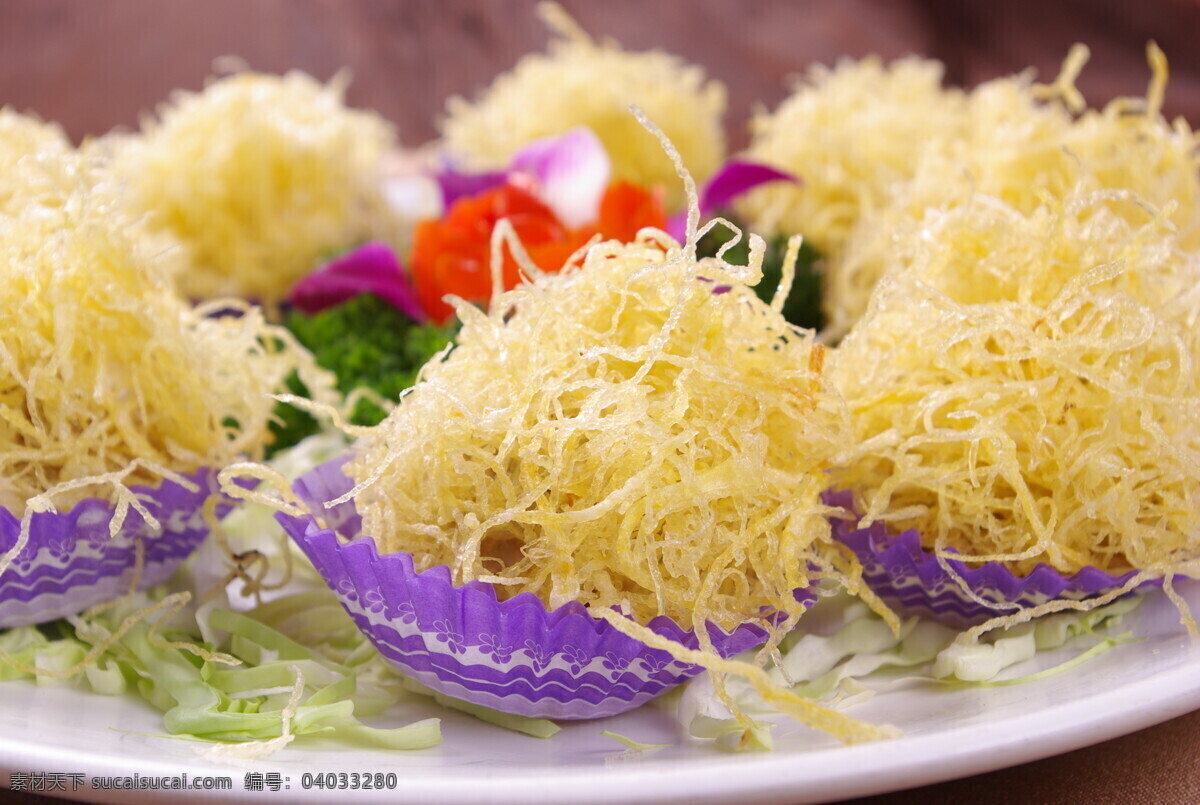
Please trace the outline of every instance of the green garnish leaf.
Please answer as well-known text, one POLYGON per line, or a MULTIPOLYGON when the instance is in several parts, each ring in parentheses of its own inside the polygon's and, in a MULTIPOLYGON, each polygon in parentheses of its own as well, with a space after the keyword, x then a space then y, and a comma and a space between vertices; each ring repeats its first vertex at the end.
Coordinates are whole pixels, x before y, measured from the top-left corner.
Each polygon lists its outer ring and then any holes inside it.
POLYGON ((618 742, 624 746, 629 750, 635 752, 643 752, 652 751, 670 746, 668 743, 658 744, 639 742, 631 738, 609 730, 605 730, 600 733, 602 737, 610 738, 618 742))
POLYGON ((500 712, 478 705, 447 696, 407 677, 402 677, 402 683, 405 689, 413 693, 431 698, 440 705, 463 712, 487 723, 537 738, 547 739, 558 733, 561 728, 551 720, 519 716, 500 712))
MULTIPOLYGON (((294 310, 287 314, 284 324, 315 357, 318 364, 336 375, 338 388, 344 395, 361 386, 373 390, 386 400, 396 401, 402 391, 413 384, 421 367, 453 339, 454 328, 416 323, 402 312, 371 294, 361 294, 341 304, 310 315, 294 310)), ((310 415, 291 406, 278 405, 275 413, 283 423, 272 428, 276 439, 269 450, 271 454, 296 443, 318 431, 319 425, 310 415)), ((376 425, 388 413, 369 399, 358 402, 349 419, 359 425, 376 425)), ((288 382, 288 391, 299 396, 308 396, 308 391, 294 375, 288 382)))
MULTIPOLYGON (((783 313, 786 320, 798 326, 818 331, 824 326, 824 316, 821 306, 822 277, 815 267, 821 255, 805 240, 799 252, 794 283, 783 308, 783 313)), ((766 240, 767 247, 763 262, 763 279, 755 288, 756 293, 764 302, 770 302, 781 280, 783 263, 787 250, 787 236, 777 235, 766 240)), ((718 250, 734 236, 726 227, 717 226, 704 236, 697 245, 698 257, 714 257, 718 250)), ((732 265, 746 265, 749 257, 749 241, 744 233, 742 239, 725 254, 724 259, 732 265)), ((746 232, 745 227, 731 216, 722 215, 746 232)))

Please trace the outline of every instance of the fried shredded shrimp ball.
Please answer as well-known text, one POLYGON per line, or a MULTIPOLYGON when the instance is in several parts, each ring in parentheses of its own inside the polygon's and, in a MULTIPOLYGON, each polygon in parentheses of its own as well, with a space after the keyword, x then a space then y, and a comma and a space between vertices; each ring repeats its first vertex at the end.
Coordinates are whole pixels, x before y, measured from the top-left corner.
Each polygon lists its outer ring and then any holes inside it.
POLYGON ((447 150, 470 160, 478 167, 501 167, 522 146, 538 138, 562 134, 578 126, 587 126, 601 139, 612 161, 613 177, 649 187, 660 186, 667 190, 669 207, 676 210, 685 202, 671 164, 656 140, 646 134, 628 110, 634 104, 661 125, 696 178, 701 181, 714 173, 726 156, 722 119, 726 106, 726 90, 718 81, 706 81, 702 70, 662 51, 628 52, 612 41, 594 41, 556 5, 544 4, 538 10, 557 35, 546 54, 528 54, 508 73, 501 75, 473 102, 456 96, 447 102, 448 114, 441 127, 447 150))
MULTIPOLYGON (((1200 173, 1197 169, 1197 138, 1184 121, 1166 122, 1159 113, 1167 79, 1166 58, 1153 44, 1147 49, 1152 75, 1146 98, 1119 98, 1100 110, 1089 110, 1074 83, 1089 56, 1081 44, 1070 50, 1058 79, 1047 85, 1034 83, 1029 72, 988 82, 967 93, 941 88, 938 64, 903 59, 886 68, 875 59, 843 63, 832 71, 816 67, 808 82, 774 114, 756 120, 750 155, 802 176, 804 185, 773 185, 755 192, 745 205, 759 229, 775 224, 811 238, 826 253, 825 306, 830 340, 842 336, 866 310, 874 286, 895 262, 892 252, 907 241, 923 236, 926 215, 963 204, 978 195, 993 197, 1023 213, 1033 213, 1048 195, 1061 199, 1080 190, 1098 189, 1131 194, 1168 214, 1185 248, 1200 247, 1200 173)), ((1130 220, 1137 223, 1141 214, 1129 205, 1130 220)))
POLYGON ((463 330, 447 359, 427 365, 420 382, 370 438, 348 470, 360 482, 355 502, 364 518, 364 533, 381 535, 383 550, 412 552, 419 567, 448 564, 459 582, 478 579, 498 584, 507 596, 529 590, 553 608, 574 601, 597 607, 616 607, 642 622, 666 614, 687 627, 707 620, 727 627, 756 618, 762 607, 799 614, 792 590, 846 569, 839 553, 829 550, 829 528, 819 496, 826 484, 826 458, 839 443, 845 421, 822 381, 823 348, 755 296, 742 269, 700 260, 656 230, 644 230, 634 243, 605 242, 589 250, 583 266, 540 278, 494 299, 489 315, 460 303, 463 330))
POLYGON ((39 172, 20 169, 23 162, 33 161, 58 160, 73 150, 72 145, 60 127, 55 124, 44 122, 6 107, 0 110, 0 210, 9 211, 20 208, 24 200, 44 190, 37 181, 40 177, 39 172))
POLYGON ((887 205, 901 184, 911 179, 925 150, 961 126, 962 92, 942 88, 943 65, 935 61, 908 57, 886 65, 876 56, 857 61, 844 59, 831 68, 815 64, 797 84, 794 93, 773 112, 756 115, 751 121, 752 141, 745 156, 796 174, 803 184, 775 182, 753 191, 738 205, 763 232, 778 227, 789 233, 801 233, 826 255, 841 254, 855 224, 862 216, 887 205))
POLYGON ((297 370, 314 383, 320 397, 331 400, 332 383, 285 331, 265 325, 260 310, 236 302, 195 309, 180 298, 159 266, 161 241, 146 235, 121 202, 121 182, 83 156, 55 145, 17 163, 5 178, 21 189, 0 212, 0 502, 19 516, 31 497, 50 494, 59 506, 96 493, 96 487, 71 486, 82 479, 106 477, 118 483, 150 483, 168 472, 189 472, 204 466, 220 466, 243 454, 259 455, 266 440, 274 403, 269 394, 282 390, 288 374, 297 370), (212 316, 224 307, 235 307, 240 315, 212 316))
POLYGON ((1005 561, 1023 573, 1042 561, 1067 574, 1089 565, 1116 573, 1134 569, 1164 576, 1200 558, 1200 340, 1195 327, 1200 311, 1200 259, 1181 247, 1169 216, 1128 195, 1096 190, 1047 201, 1030 215, 990 198, 977 198, 928 218, 923 239, 912 242, 877 288, 869 309, 834 352, 830 376, 850 407, 857 445, 839 458, 838 484, 855 490, 866 523, 884 519, 896 530, 918 528, 927 546, 978 561, 1005 561))
POLYGON ((118 138, 113 145, 115 168, 128 184, 128 201, 156 227, 173 235, 186 249, 189 267, 176 277, 181 293, 194 300, 235 295, 270 305, 282 299, 296 280, 313 270, 323 256, 373 237, 391 238, 394 225, 381 190, 383 160, 395 143, 394 131, 378 114, 350 109, 342 101, 346 82, 339 78, 325 85, 300 72, 279 76, 243 72, 213 81, 201 93, 179 92, 152 117, 144 120, 141 136, 118 138))

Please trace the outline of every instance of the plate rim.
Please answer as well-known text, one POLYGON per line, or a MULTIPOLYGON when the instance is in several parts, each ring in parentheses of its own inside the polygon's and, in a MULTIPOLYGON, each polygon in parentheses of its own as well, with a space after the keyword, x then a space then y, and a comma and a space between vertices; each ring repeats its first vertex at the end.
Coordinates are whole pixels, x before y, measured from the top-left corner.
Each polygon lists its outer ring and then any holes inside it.
MULTIPOLYGON (((400 790, 405 801, 436 803, 558 803, 567 794, 573 803, 721 803, 737 798, 764 804, 824 801, 877 794, 948 781, 1039 760, 1125 735, 1200 709, 1200 643, 1181 633, 1158 636, 1157 649, 1134 645, 1116 647, 1150 672, 1114 687, 1090 686, 1082 696, 1041 708, 855 746, 831 746, 757 754, 711 756, 655 760, 653 754, 616 767, 611 764, 505 768, 481 763, 378 766, 375 755, 359 765, 360 770, 393 769, 400 777, 400 788, 353 792, 354 799, 395 801, 400 790)), ((81 752, 75 747, 38 741, 8 728, 0 733, 0 785, 8 786, 11 772, 61 767, 81 770, 90 777, 132 775, 231 775, 233 790, 168 792, 174 802, 243 800, 249 793, 240 784, 245 771, 277 771, 295 777, 303 766, 311 768, 321 748, 302 748, 295 754, 258 761, 213 762, 199 756, 191 763, 121 753, 119 740, 108 750, 81 752)), ((59 794, 105 802, 144 801, 145 791, 97 791, 89 788, 59 794)), ((311 802, 344 800, 351 793, 301 789, 294 778, 289 800, 311 802)), ((327 753, 329 771, 353 768, 352 754, 327 753)), ((33 681, 14 681, 0 684, 0 705, 15 690, 35 688, 33 681)), ((71 700, 92 701, 96 695, 80 689, 61 689, 71 700)), ((143 701, 128 701, 157 716, 143 701)))

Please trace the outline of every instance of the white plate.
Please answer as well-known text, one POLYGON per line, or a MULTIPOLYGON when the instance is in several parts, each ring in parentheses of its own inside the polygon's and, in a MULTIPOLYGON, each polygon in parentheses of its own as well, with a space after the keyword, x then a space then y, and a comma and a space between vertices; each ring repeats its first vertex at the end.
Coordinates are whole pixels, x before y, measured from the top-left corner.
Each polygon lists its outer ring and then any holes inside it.
MULTIPOLYGON (((1045 757, 1135 731, 1200 707, 1200 651, 1179 625, 1178 614, 1162 594, 1154 594, 1131 616, 1141 642, 1124 645, 1063 673, 1009 687, 949 688, 929 684, 886 692, 852 711, 858 717, 901 726, 906 736, 892 741, 847 747, 793 725, 777 729, 777 750, 770 754, 732 755, 700 743, 685 743, 631 758, 599 732, 610 729, 646 742, 680 742, 669 713, 650 707, 621 717, 569 725, 548 742, 513 734, 460 715, 411 705, 399 709, 381 726, 398 725, 425 715, 442 715, 444 744, 429 751, 386 753, 306 740, 265 761, 210 761, 199 754, 205 745, 161 737, 161 716, 138 700, 105 698, 69 688, 18 682, 0 684, 0 783, 14 772, 82 773, 85 787, 67 795, 106 801, 145 801, 148 792, 90 790, 91 780, 103 776, 226 775, 232 778, 231 792, 173 792, 180 800, 251 796, 322 800, 382 798, 407 802, 470 803, 721 803, 736 799, 761 803, 793 803, 852 797, 952 779, 1045 757), (394 772, 397 791, 334 791, 303 788, 304 775, 329 772, 394 772), (246 772, 279 772, 287 794, 249 794, 243 787, 246 772)), ((1200 583, 1180 587, 1195 609, 1200 612, 1200 583)), ((1072 655, 1068 652, 1032 661, 1045 664, 1072 655)))

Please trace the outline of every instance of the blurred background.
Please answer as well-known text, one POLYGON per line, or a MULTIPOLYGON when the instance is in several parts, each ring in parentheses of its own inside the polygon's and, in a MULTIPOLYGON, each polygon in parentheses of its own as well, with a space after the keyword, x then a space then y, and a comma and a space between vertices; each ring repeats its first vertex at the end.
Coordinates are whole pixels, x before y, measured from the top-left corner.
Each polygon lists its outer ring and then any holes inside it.
MULTIPOLYGON (((436 136, 435 122, 451 94, 471 95, 528 51, 543 49, 548 33, 535 14, 531 0, 6 0, 0 4, 0 103, 60 122, 74 139, 137 124, 139 113, 152 108, 175 88, 200 89, 219 56, 238 56, 254 69, 276 72, 299 68, 325 80, 344 67, 353 72, 349 103, 376 109, 397 124, 403 144, 414 147, 436 136)), ((732 147, 746 143, 745 122, 756 105, 772 108, 787 94, 788 78, 812 63, 877 53, 888 59, 915 52, 945 61, 948 82, 965 86, 1032 66, 1044 80, 1053 77, 1070 44, 1088 43, 1093 56, 1078 84, 1093 107, 1118 94, 1143 94, 1149 75, 1144 53, 1147 40, 1156 39, 1170 59, 1172 76, 1164 111, 1200 125, 1200 6, 1198 0, 1010 0, 988 3, 969 0, 654 0, 562 0, 562 5, 593 35, 614 37, 631 51, 659 47, 700 65, 730 88, 730 107, 726 122, 732 147)))

